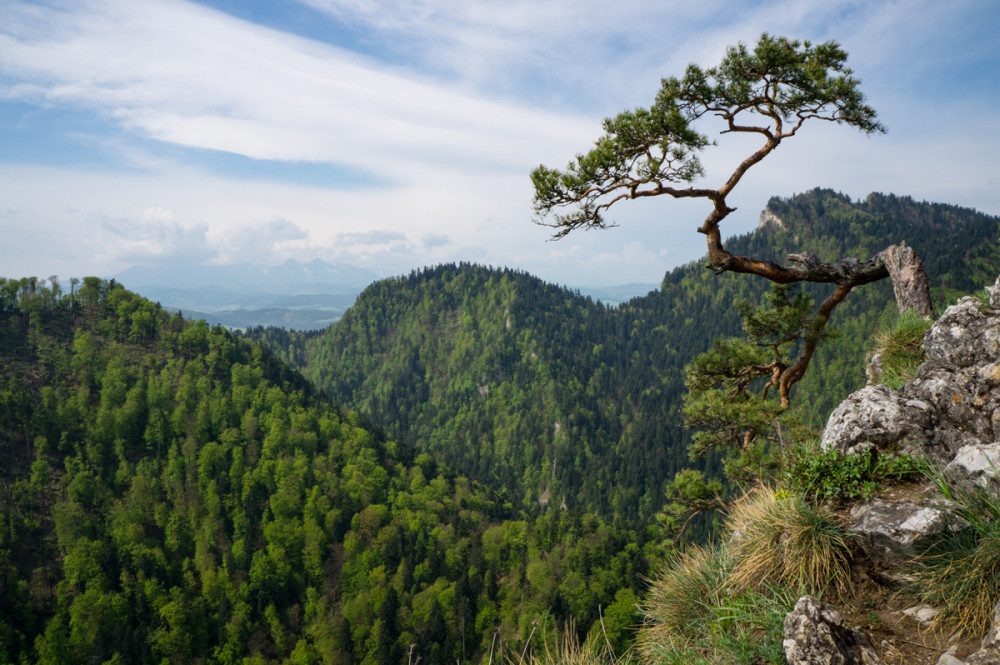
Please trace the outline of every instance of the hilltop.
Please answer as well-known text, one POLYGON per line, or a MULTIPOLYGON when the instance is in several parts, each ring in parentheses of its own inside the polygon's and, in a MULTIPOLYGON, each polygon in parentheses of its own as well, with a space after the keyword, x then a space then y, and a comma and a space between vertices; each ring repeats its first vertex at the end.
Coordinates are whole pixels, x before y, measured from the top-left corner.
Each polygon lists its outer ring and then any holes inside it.
MULTIPOLYGON (((608 518, 647 523, 663 505, 662 485, 686 465, 688 436, 679 417, 683 366, 718 338, 739 333, 738 301, 759 302, 768 285, 763 279, 731 274, 715 275, 696 262, 669 271, 658 290, 613 307, 521 272, 462 264, 429 268, 370 285, 341 320, 325 330, 296 335, 272 328, 249 331, 339 402, 362 411, 398 437, 462 473, 493 487, 509 488, 512 498, 529 504, 552 502, 594 511, 608 518)), ((726 241, 730 252, 781 260, 790 252, 810 251, 826 261, 850 256, 864 260, 889 245, 905 241, 922 255, 938 305, 993 278, 988 274, 1000 261, 1000 219, 968 209, 876 193, 858 202, 834 191, 817 189, 788 199, 771 198, 757 231, 726 241)), ((864 357, 873 331, 896 316, 890 285, 887 280, 858 289, 837 311, 831 323, 841 334, 821 349, 807 378, 797 387, 796 405, 816 428, 821 426, 832 407, 864 382, 864 357)), ((822 285, 807 289, 816 298, 825 297, 822 285)), ((718 460, 706 461, 707 471, 717 471, 718 460)))

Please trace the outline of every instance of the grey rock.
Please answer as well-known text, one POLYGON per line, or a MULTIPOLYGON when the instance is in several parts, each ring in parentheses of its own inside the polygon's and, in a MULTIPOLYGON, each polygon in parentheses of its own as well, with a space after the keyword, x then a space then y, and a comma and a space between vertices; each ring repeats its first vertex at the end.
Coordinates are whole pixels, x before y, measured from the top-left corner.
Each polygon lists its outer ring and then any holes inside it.
POLYGON ((966 665, 1000 665, 1000 649, 992 647, 990 648, 981 649, 969 656, 966 660, 966 665))
POLYGON ((980 311, 980 302, 973 298, 967 297, 947 309, 926 334, 924 340, 924 349, 928 360, 944 360, 956 367, 963 368, 986 361, 994 361, 1000 357, 1000 320, 991 312, 980 311))
POLYGON ((1000 443, 964 445, 944 470, 945 477, 952 482, 968 489, 978 487, 1000 493, 1000 443))
POLYGON ((784 635, 783 648, 788 665, 880 665, 880 661, 870 639, 864 634, 846 627, 839 612, 811 596, 802 596, 784 620, 784 635))
POLYGON ((957 646, 953 646, 940 656, 937 662, 937 665, 967 665, 965 661, 959 659, 954 655, 957 651, 957 646))
MULTIPOLYGON (((870 382, 879 373, 878 358, 873 358, 870 367, 869 385, 851 395, 831 415, 822 438, 823 448, 835 448, 845 453, 855 454, 871 450, 922 453, 934 462, 945 465, 964 447, 991 444, 1000 440, 1000 309, 984 308, 978 299, 964 298, 945 312, 925 334, 923 345, 927 360, 920 367, 915 376, 897 391, 870 382)), ((995 305, 1000 302, 1000 282, 989 290, 995 305)))
POLYGON ((926 627, 933 625, 934 621, 941 611, 927 604, 923 604, 908 608, 903 610, 903 614, 912 618, 926 627))
POLYGON ((934 425, 934 414, 929 404, 916 400, 912 403, 899 393, 881 384, 867 386, 853 393, 832 412, 822 437, 823 449, 836 448, 847 454, 858 454, 874 447, 887 448, 899 443, 908 437, 920 439, 934 425))
POLYGON ((853 524, 848 529, 859 536, 859 543, 867 556, 882 570, 889 570, 899 567, 945 530, 961 528, 962 524, 953 514, 941 506, 920 503, 908 499, 893 501, 875 499, 852 509, 853 524))

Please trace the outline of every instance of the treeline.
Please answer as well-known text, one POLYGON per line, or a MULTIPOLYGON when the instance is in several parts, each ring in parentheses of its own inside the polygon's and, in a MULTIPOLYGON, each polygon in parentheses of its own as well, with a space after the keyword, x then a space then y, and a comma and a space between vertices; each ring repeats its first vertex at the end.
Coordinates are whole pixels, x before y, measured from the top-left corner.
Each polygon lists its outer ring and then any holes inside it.
MULTIPOLYGON (((697 262, 669 271, 659 290, 613 309, 519 271, 464 265, 437 266, 371 285, 342 319, 324 331, 297 333, 261 328, 247 332, 298 368, 338 402, 359 409, 399 438, 460 472, 493 487, 509 488, 511 499, 530 504, 548 499, 593 512, 623 524, 648 524, 663 504, 662 485, 687 465, 688 434, 679 418, 684 365, 718 338, 739 334, 738 301, 759 302, 769 283, 762 279, 725 273, 717 276, 697 262)), ((726 242, 730 252, 782 261, 787 253, 809 251, 828 261, 851 257, 866 260, 892 243, 906 242, 923 255, 937 304, 993 280, 1000 269, 999 218, 952 206, 916 202, 909 198, 877 194, 857 203, 834 191, 817 189, 788 199, 771 199, 767 208, 782 222, 726 242)), ((831 408, 864 382, 865 351, 878 324, 896 315, 890 282, 886 280, 856 290, 835 313, 832 324, 841 334, 820 350, 795 399, 806 420, 821 428, 831 408)), ((825 298, 830 288, 817 284, 806 289, 816 300, 825 298)), ((718 461, 710 459, 703 463, 712 474, 718 461)))
POLYGON ((573 621, 581 633, 600 629, 600 606, 609 637, 622 649, 636 623, 635 604, 655 541, 644 531, 627 531, 583 510, 523 510, 408 444, 392 440, 354 411, 341 410, 266 348, 200 322, 187 322, 113 283, 90 277, 64 291, 57 281, 0 279, 0 663, 327 663, 474 662, 540 644, 543 631, 573 621))

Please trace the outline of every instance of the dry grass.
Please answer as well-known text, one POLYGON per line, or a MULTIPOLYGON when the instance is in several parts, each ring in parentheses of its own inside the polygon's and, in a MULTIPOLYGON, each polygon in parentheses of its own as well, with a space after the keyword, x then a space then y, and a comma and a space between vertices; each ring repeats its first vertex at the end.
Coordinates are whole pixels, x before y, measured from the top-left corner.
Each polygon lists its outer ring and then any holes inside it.
POLYGON ((580 644, 574 624, 572 621, 565 625, 563 630, 551 640, 545 639, 543 653, 532 653, 526 661, 523 655, 519 659, 508 658, 507 662, 511 665, 570 665, 628 665, 631 661, 631 654, 620 656, 615 654, 603 636, 592 635, 585 643, 580 644))
POLYGON ((646 619, 638 634, 637 647, 646 662, 654 662, 665 648, 680 647, 685 640, 701 632, 707 622, 713 620, 713 610, 724 603, 725 588, 729 568, 727 555, 723 548, 697 546, 693 545, 666 564, 651 583, 644 605, 646 619))
POLYGON ((850 557, 846 533, 839 518, 829 510, 809 504, 800 497, 784 491, 777 492, 765 485, 750 491, 732 508, 726 522, 726 530, 733 534, 729 547, 734 567, 729 579, 734 588, 759 590, 767 586, 789 588, 798 592, 819 595, 831 588, 841 594, 850 579, 850 557))

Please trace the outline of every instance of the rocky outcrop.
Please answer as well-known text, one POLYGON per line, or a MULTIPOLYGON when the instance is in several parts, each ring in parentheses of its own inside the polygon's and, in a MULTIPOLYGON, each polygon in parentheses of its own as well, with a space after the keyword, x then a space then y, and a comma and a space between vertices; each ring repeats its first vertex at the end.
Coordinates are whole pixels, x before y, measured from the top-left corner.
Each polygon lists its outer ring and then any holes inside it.
MULTIPOLYGON (((925 335, 923 346, 927 358, 913 378, 896 392, 883 385, 869 385, 854 393, 832 413, 822 439, 822 446, 853 454, 867 450, 919 452, 942 465, 948 464, 962 448, 988 445, 1000 440, 1000 311, 974 298, 963 298, 959 303, 947 309, 925 335)), ((991 290, 991 302, 1000 299, 1000 280, 991 290)))
POLYGON ((784 635, 783 648, 788 665, 879 665, 880 661, 868 636, 846 627, 839 612, 811 596, 802 596, 784 620, 784 635))
POLYGON ((858 543, 880 573, 892 575, 892 571, 902 566, 916 554, 930 544, 942 531, 959 529, 963 525, 946 507, 907 499, 894 501, 875 499, 855 507, 852 511, 853 522, 848 529, 858 536, 858 543))
MULTIPOLYGON (((869 368, 870 384, 850 396, 831 415, 822 438, 822 447, 836 449, 846 454, 889 454, 904 452, 924 455, 942 471, 943 478, 953 487, 1000 492, 1000 279, 988 290, 988 302, 979 298, 963 298, 932 325, 922 340, 926 359, 913 378, 896 391, 871 380, 880 374, 878 366, 869 368)), ((851 530, 875 570, 888 579, 901 579, 905 563, 943 532, 967 527, 931 484, 922 495, 904 499, 875 499, 853 508, 851 530)), ((1000 665, 1000 606, 998 602, 991 627, 977 651, 961 661, 954 647, 940 656, 940 665, 1000 665)), ((804 635, 806 623, 824 625, 806 617, 823 614, 822 609, 798 607, 784 622, 788 639, 790 626, 804 635)), ((923 624, 932 619, 936 609, 922 606, 913 608, 913 619, 923 624)), ((792 660, 788 662, 831 663, 862 662, 819 656, 814 660, 792 660)), ((814 628, 813 632, 831 635, 842 629, 814 628)), ((798 641, 786 639, 786 655, 790 647, 798 648, 798 641)), ((808 638, 818 643, 820 637, 808 638)))

